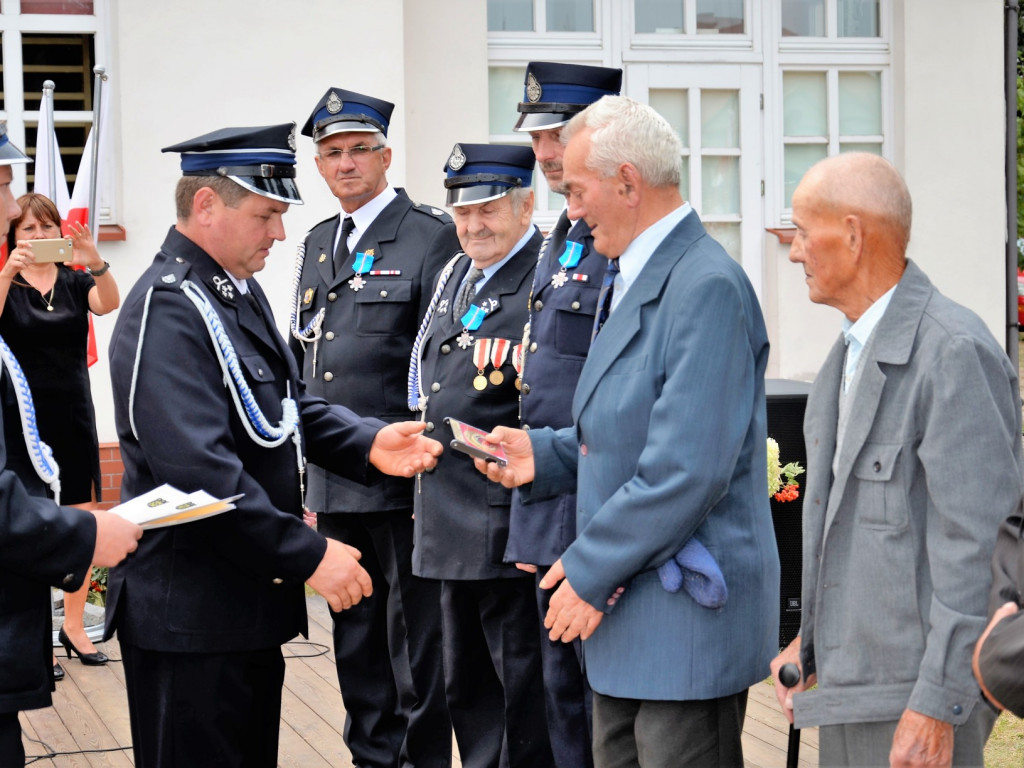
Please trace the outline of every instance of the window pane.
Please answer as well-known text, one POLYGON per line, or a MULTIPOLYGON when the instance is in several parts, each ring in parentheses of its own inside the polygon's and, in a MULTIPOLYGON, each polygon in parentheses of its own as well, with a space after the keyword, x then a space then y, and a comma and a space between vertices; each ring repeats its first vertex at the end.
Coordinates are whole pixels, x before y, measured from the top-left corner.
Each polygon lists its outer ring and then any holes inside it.
POLYGON ((679 189, 684 200, 689 201, 692 197, 690 190, 690 175, 689 171, 690 165, 690 157, 685 155, 681 159, 681 172, 679 189))
MULTIPOLYGON (((549 187, 547 197, 547 206, 546 210, 555 211, 561 211, 565 206, 565 200, 564 196, 553 191, 549 187)), ((534 178, 542 172, 539 167, 535 171, 534 178)))
POLYGON ((879 37, 879 0, 838 0, 838 37, 879 37))
POLYGON ((839 128, 841 135, 876 135, 882 133, 881 96, 881 78, 879 72, 840 72, 838 76, 839 128))
POLYGON ((781 11, 782 26, 781 33, 783 37, 792 36, 812 36, 821 37, 825 36, 825 0, 782 0, 781 11))
POLYGON ((488 31, 534 31, 533 0, 487 0, 488 31))
POLYGON ((707 215, 736 214, 740 213, 739 169, 739 158, 734 156, 726 157, 704 156, 702 160, 702 214, 707 215))
POLYGON ((697 33, 711 33, 744 34, 744 15, 743 0, 697 0, 697 33))
POLYGON ((790 71, 783 74, 783 101, 784 135, 789 136, 827 136, 827 113, 826 76, 824 72, 800 72, 790 71))
POLYGON ((680 34, 684 32, 683 25, 683 0, 635 0, 635 32, 640 33, 657 33, 680 34))
POLYGON ((850 143, 840 143, 840 152, 866 152, 881 156, 882 152, 882 147, 881 143, 870 143, 850 142, 850 143))
POLYGON ((739 223, 723 222, 712 222, 702 221, 707 232, 724 247, 727 252, 735 261, 742 263, 741 232, 739 223))
POLYGON ((593 0, 547 0, 546 11, 546 32, 594 32, 594 23, 593 0))
POLYGON ((789 145, 785 146, 784 171, 784 184, 785 204, 787 208, 791 207, 792 195, 806 171, 816 162, 825 158, 827 153, 827 144, 814 144, 812 145, 789 145))
POLYGON ((94 13, 92 0, 21 0, 21 14, 61 14, 90 15, 94 13))
POLYGON ((650 106, 667 120, 679 137, 684 147, 689 147, 688 122, 688 110, 687 91, 683 89, 679 90, 664 90, 652 89, 649 93, 648 101, 650 106))
POLYGON ((523 99, 523 84, 524 72, 522 67, 490 67, 489 72, 489 134, 511 134, 519 115, 515 108, 523 99))
POLYGON ((25 95, 24 105, 27 110, 39 110, 43 82, 49 79, 55 82, 54 107, 58 110, 92 110, 93 67, 95 63, 92 34, 23 34, 23 84, 25 95))
POLYGON ((701 143, 704 148, 737 148, 739 144, 739 109, 738 90, 703 90, 701 94, 701 143))

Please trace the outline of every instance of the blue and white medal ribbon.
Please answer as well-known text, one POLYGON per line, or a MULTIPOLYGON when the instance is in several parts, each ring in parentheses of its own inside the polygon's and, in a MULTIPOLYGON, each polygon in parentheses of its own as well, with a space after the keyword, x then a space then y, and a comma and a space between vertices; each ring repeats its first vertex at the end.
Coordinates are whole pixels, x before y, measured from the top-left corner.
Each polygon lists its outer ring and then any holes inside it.
POLYGON ((41 480, 48 485, 52 492, 56 503, 60 505, 60 492, 59 467, 55 461, 50 447, 40 438, 32 394, 23 370, 5 341, 0 337, 0 357, 11 377, 17 401, 26 448, 34 470, 41 480))
POLYGON ((559 261, 563 269, 570 269, 574 268, 578 265, 583 253, 583 244, 573 241, 566 241, 565 245, 565 249, 562 255, 560 256, 559 261))

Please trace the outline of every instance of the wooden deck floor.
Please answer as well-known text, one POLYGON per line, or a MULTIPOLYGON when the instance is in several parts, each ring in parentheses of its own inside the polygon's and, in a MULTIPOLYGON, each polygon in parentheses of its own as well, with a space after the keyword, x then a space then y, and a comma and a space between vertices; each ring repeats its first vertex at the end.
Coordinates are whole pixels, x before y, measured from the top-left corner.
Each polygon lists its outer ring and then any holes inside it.
MULTIPOLYGON (((100 766, 132 766, 131 739, 122 666, 115 662, 102 667, 84 667, 76 660, 62 662, 68 676, 57 685, 53 707, 21 714, 26 753, 40 765, 61 768, 100 766)), ((283 694, 279 765, 300 768, 352 768, 351 756, 342 740, 343 706, 331 654, 330 618, 323 599, 309 598, 310 630, 313 646, 298 642, 285 646, 286 676, 283 694)), ((749 768, 781 768, 785 766, 788 726, 779 712, 771 686, 761 683, 750 691, 744 735, 745 764, 749 768)), ((812 729, 803 733, 800 766, 817 767, 817 731, 812 729)), ((120 657, 116 640, 101 646, 112 659, 120 657)), ((454 766, 461 766, 453 746, 454 766)))

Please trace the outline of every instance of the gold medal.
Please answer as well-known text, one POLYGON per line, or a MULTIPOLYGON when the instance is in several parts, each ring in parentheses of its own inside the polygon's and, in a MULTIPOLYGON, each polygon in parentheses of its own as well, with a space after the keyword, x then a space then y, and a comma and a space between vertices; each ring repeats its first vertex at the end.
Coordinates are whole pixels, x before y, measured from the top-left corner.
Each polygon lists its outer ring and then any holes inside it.
POLYGON ((502 371, 496 369, 492 370, 489 376, 490 383, 495 386, 500 386, 504 380, 504 376, 502 371))
POLYGON ((522 384, 522 382, 521 377, 517 377, 514 382, 517 390, 521 390, 522 384))
POLYGON ((481 373, 475 377, 473 381, 473 385, 476 390, 481 391, 485 390, 487 386, 487 378, 481 373))

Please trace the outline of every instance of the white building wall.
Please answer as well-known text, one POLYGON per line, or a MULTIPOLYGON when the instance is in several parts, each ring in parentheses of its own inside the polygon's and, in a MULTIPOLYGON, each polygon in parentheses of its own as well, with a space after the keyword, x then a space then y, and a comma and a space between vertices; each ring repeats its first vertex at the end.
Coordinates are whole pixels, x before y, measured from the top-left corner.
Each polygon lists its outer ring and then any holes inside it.
MULTIPOLYGON (((1004 197, 1003 4, 1000 0, 896 0, 892 39, 894 84, 895 162, 906 178, 914 203, 914 222, 908 255, 920 265, 944 294, 978 312, 1002 346, 1005 334, 1004 291, 1004 251, 1006 220, 1004 197)), ((840 331, 841 314, 831 308, 815 306, 808 299, 801 268, 788 262, 788 249, 769 233, 765 239, 766 267, 764 303, 772 345, 769 376, 812 380, 840 331)))
MULTIPOLYGON (((120 222, 127 231, 127 241, 102 243, 101 254, 110 262, 123 297, 148 265, 174 222, 174 187, 180 175, 178 155, 160 153, 160 148, 223 127, 296 122, 300 128, 322 94, 333 85, 397 103, 388 134, 394 157, 388 177, 395 186, 408 186, 412 198, 443 205, 442 166, 456 140, 486 141, 486 4, 472 0, 376 0, 370 4, 345 0, 307 0, 292 4, 269 0, 213 3, 202 0, 178 0, 171 9, 143 2, 114 2, 108 61, 97 58, 111 72, 112 119, 119 159, 120 222)), ((338 211, 338 204, 315 169, 312 140, 298 135, 298 184, 306 205, 293 207, 284 218, 288 239, 275 245, 260 279, 282 330, 287 325, 294 251, 309 227, 338 211)), ((107 352, 116 314, 94 319, 101 360, 91 370, 100 442, 116 441, 107 352)))

